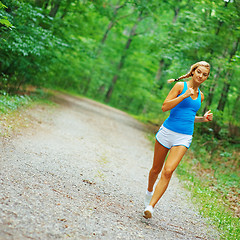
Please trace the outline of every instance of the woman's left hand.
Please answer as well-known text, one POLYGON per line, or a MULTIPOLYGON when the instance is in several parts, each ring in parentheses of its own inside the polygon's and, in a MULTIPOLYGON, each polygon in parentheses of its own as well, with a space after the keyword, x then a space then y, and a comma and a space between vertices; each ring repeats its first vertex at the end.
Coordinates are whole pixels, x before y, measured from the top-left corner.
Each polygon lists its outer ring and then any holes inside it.
POLYGON ((212 114, 210 109, 209 111, 207 111, 204 115, 204 122, 208 122, 213 120, 213 112, 212 114))

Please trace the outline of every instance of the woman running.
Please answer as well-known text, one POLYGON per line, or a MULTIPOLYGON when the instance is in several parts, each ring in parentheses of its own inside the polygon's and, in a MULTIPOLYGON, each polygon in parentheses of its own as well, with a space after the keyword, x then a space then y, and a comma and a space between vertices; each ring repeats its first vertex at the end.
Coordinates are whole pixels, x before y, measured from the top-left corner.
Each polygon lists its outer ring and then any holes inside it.
POLYGON ((187 82, 177 82, 169 93, 162 106, 162 110, 163 112, 171 110, 170 115, 163 124, 156 135, 153 164, 149 173, 148 184, 145 199, 145 205, 144 218, 151 218, 154 211, 155 206, 166 190, 172 175, 189 147, 191 143, 194 129, 194 122, 207 122, 212 121, 213 115, 210 110, 200 117, 196 116, 196 113, 199 109, 204 98, 203 93, 199 90, 199 86, 208 78, 210 71, 210 65, 204 61, 193 64, 190 70, 187 74, 182 76, 177 79, 171 79, 167 82, 172 82, 187 78, 192 78, 187 82), (153 193, 153 188, 156 181, 161 170, 162 170, 161 177, 155 188, 153 193), (168 152, 169 153, 162 171, 163 165, 168 152))

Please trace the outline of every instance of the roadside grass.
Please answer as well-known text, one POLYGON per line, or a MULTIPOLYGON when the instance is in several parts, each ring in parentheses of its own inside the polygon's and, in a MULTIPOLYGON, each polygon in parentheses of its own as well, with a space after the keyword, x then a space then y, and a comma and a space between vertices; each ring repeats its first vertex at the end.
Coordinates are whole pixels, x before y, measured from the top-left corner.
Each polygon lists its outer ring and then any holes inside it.
MULTIPOLYGON (((192 199, 198 208, 201 214, 208 219, 210 223, 216 226, 219 230, 221 234, 221 239, 235 240, 239 239, 240 233, 240 190, 239 159, 240 155, 239 150, 239 145, 235 144, 231 144, 227 141, 222 141, 197 133, 189 150, 184 158, 176 170, 179 177, 182 181, 187 189, 192 193, 192 199)), ((43 103, 53 104, 50 99, 51 93, 38 89, 27 95, 10 95, 0 92, 0 116, 15 112, 18 108, 27 107, 43 103)), ((159 129, 159 124, 155 124, 158 120, 149 122, 147 118, 131 115, 149 126, 149 131, 148 137, 154 145, 155 140, 154 133, 159 129)), ((75 95, 75 93, 70 94, 75 95)))
POLYGON ((44 105, 50 106, 51 105, 55 105, 51 100, 52 94, 46 91, 39 89, 35 89, 30 91, 22 92, 16 95, 9 95, 2 91, 0 93, 0 137, 8 137, 15 133, 20 133, 24 129, 29 127, 33 122, 41 123, 41 120, 36 118, 31 117, 29 113, 33 108, 38 109, 39 112, 45 109, 44 105))
MULTIPOLYGON (((214 139, 212 141, 214 145, 213 147, 209 141, 206 142, 205 136, 197 133, 195 136, 190 148, 177 168, 176 173, 184 185, 191 193, 193 203, 195 204, 202 216, 209 220, 209 224, 214 225, 219 230, 221 239, 234 240, 239 239, 240 233, 240 193, 239 154, 239 145, 233 145, 214 139)), ((155 134, 149 132, 147 137, 154 145, 155 141, 155 134)), ((149 128, 151 132, 154 128, 154 133, 156 132, 157 128, 153 126, 149 128)))
POLYGON ((29 102, 32 102, 32 99, 28 96, 21 96, 15 95, 11 96, 6 94, 7 95, 0 95, 0 114, 4 114, 8 113, 17 109, 21 106, 27 105, 31 103, 29 102))
POLYGON ((198 154, 192 150, 189 151, 180 164, 177 169, 177 173, 181 180, 183 180, 186 188, 191 192, 193 201, 199 209, 200 213, 209 220, 211 224, 215 225, 219 230, 221 234, 221 239, 235 240, 239 239, 240 233, 239 208, 239 174, 236 169, 229 170, 231 169, 226 170, 226 166, 222 165, 216 159, 216 163, 206 163, 194 157, 198 154))
POLYGON ((18 95, 10 95, 5 92, 0 92, 0 115, 10 113, 16 110, 21 107, 24 107, 29 106, 33 104, 40 103, 49 103, 50 105, 51 101, 49 99, 51 95, 47 92, 44 91, 40 89, 37 89, 32 92, 23 93, 18 95))

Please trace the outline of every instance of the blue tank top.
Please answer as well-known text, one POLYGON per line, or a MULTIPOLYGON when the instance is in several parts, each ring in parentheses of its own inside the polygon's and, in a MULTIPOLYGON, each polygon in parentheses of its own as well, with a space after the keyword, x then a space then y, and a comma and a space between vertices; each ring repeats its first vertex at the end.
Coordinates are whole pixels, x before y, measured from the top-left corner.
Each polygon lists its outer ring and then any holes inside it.
MULTIPOLYGON (((177 105, 170 111, 170 116, 164 121, 163 126, 172 131, 179 133, 190 135, 192 135, 194 130, 194 123, 195 117, 197 112, 201 106, 201 94, 199 88, 198 91, 198 95, 197 99, 194 100, 190 97, 186 98, 177 105)), ((186 82, 184 82, 184 87, 182 93, 177 96, 179 96, 185 93, 188 87, 186 82)))

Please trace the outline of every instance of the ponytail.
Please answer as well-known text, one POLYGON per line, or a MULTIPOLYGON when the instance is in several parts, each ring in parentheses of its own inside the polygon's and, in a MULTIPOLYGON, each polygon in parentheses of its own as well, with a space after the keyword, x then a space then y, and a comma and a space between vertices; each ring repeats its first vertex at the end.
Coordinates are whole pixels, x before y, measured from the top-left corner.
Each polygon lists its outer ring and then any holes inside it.
POLYGON ((209 69, 209 73, 210 71, 210 64, 204 61, 199 61, 201 62, 198 62, 192 65, 189 72, 188 73, 184 75, 179 77, 180 78, 175 79, 171 79, 167 80, 169 82, 167 83, 172 83, 176 81, 182 80, 183 79, 188 78, 192 76, 193 76, 193 71, 195 71, 196 70, 198 66, 203 66, 209 69))

